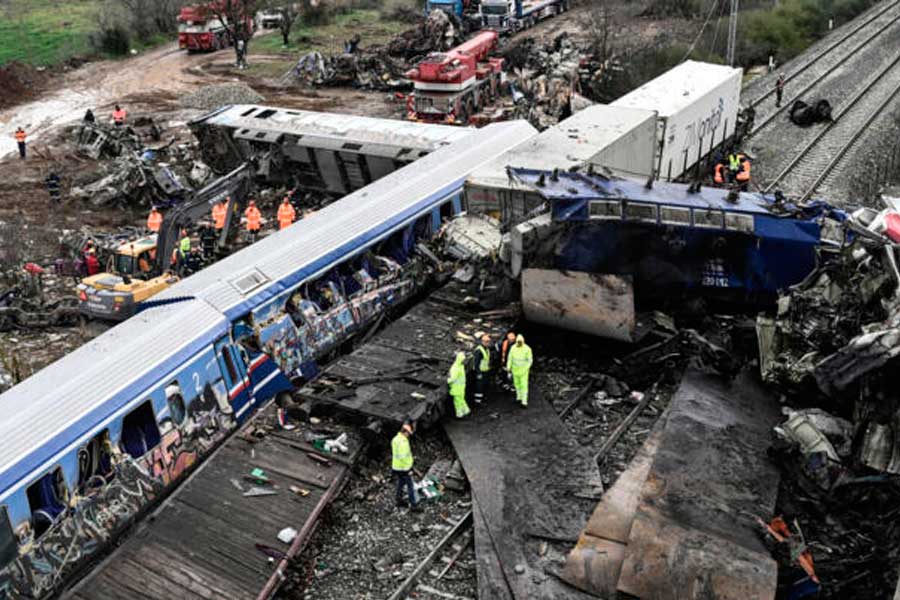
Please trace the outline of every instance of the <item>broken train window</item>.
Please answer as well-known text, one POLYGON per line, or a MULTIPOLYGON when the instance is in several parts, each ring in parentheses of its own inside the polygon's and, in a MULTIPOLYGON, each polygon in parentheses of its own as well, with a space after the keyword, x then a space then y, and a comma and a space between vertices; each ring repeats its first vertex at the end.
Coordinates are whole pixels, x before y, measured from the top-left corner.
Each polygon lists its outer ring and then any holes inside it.
POLYGON ((87 490, 100 487, 109 481, 113 472, 111 450, 108 429, 104 429, 93 437, 83 446, 78 450, 78 493, 83 493, 87 490))
POLYGON ((45 474, 27 488, 27 498, 32 517, 31 522, 34 534, 34 540, 38 539, 51 528, 58 518, 65 510, 68 497, 68 491, 66 487, 61 468, 57 467, 45 474))
POLYGON ((153 409, 150 400, 146 400, 123 418, 120 445, 124 451, 134 458, 141 458, 160 443, 160 434, 153 409))
POLYGON ((179 426, 183 424, 186 416, 186 408, 183 394, 180 386, 177 381, 173 381, 165 388, 166 400, 169 411, 170 417, 175 425, 179 426))

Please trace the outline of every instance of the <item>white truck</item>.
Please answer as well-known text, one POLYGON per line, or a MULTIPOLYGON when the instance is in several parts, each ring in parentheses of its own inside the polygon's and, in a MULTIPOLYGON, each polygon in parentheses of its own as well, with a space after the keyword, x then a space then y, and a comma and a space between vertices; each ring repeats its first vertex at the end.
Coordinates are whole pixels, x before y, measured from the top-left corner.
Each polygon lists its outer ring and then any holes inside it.
POLYGON ((688 60, 613 102, 609 106, 650 110, 657 112, 657 143, 654 174, 657 179, 669 181, 679 178, 721 144, 729 142, 734 134, 740 108, 742 69, 727 66, 688 60))
POLYGON ((501 32, 516 32, 530 27, 542 19, 554 16, 567 10, 569 0, 482 0, 480 7, 482 27, 492 29, 501 32))

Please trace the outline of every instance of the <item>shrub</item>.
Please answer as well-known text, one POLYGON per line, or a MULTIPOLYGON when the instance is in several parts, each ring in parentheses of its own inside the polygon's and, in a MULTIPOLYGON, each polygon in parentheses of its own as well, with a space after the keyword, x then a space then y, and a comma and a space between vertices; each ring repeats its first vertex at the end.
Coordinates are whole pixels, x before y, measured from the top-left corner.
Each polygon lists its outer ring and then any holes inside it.
POLYGON ((124 55, 129 52, 131 45, 130 35, 125 26, 119 23, 111 23, 100 27, 97 32, 91 34, 91 42, 92 46, 96 51, 116 55, 124 55))

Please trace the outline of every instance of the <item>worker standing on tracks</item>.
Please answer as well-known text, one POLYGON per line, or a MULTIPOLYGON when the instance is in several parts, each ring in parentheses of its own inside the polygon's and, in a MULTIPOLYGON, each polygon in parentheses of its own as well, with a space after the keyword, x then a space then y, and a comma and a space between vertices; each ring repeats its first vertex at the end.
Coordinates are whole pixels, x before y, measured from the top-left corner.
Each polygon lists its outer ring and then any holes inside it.
MULTIPOLYGON (((225 201, 220 201, 213 205, 212 212, 212 216, 216 232, 220 233, 224 229, 227 217, 227 206, 225 201)), ((230 203, 230 198, 228 200, 230 203)))
POLYGON ((254 200, 250 200, 247 208, 244 213, 246 220, 246 229, 249 241, 253 244, 256 240, 261 226, 261 213, 257 207, 254 200))
POLYGON ((780 73, 777 80, 775 85, 776 101, 776 107, 780 107, 781 105, 785 82, 785 77, 783 73, 780 73))
POLYGON ((163 220, 163 216, 159 211, 156 206, 152 206, 152 207, 147 219, 147 229, 153 232, 158 233, 162 224, 163 220))
POLYGON ((523 407, 527 407, 528 393, 528 382, 529 374, 533 361, 533 357, 531 348, 525 344, 524 338, 521 334, 516 337, 516 343, 509 349, 506 368, 511 374, 516 392, 517 399, 523 407))
POLYGON ((449 393, 453 401, 456 418, 462 418, 470 414, 470 410, 466 402, 466 376, 465 361, 466 357, 464 352, 458 352, 455 357, 455 361, 451 366, 449 370, 447 381, 449 388, 449 393))
POLYGON ((296 211, 290 203, 288 195, 287 197, 286 195, 277 212, 277 218, 279 225, 279 231, 288 227, 296 220, 296 211))
POLYGON ((116 127, 120 127, 124 125, 127 115, 127 111, 116 104, 114 110, 112 114, 113 121, 116 127))
POLYGON ((751 162, 745 153, 738 153, 737 158, 740 166, 734 176, 734 180, 740 188, 745 191, 747 190, 751 176, 751 162))
POLYGON ((27 135, 25 131, 20 127, 18 127, 15 132, 14 136, 17 142, 20 157, 23 161, 26 157, 26 141, 27 135))
POLYGON ((473 366, 475 373, 475 388, 473 398, 475 403, 479 404, 483 401, 488 378, 491 367, 491 360, 490 337, 485 333, 481 338, 481 344, 477 346, 473 354, 473 366))
POLYGON ((397 478, 396 503, 399 508, 408 504, 413 511, 421 510, 416 501, 415 490, 411 474, 414 462, 409 440, 415 430, 410 420, 406 420, 399 431, 393 439, 391 444, 392 452, 392 469, 397 478), (408 498, 403 497, 404 487, 408 498))

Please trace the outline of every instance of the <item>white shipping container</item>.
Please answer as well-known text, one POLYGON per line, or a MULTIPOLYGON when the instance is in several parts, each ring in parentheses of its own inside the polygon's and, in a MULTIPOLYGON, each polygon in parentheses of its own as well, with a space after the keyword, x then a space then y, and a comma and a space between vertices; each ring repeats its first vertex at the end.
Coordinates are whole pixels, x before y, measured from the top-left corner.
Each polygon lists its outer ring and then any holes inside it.
POLYGON ((611 106, 635 108, 656 111, 658 115, 657 137, 658 141, 655 170, 657 178, 668 181, 677 178, 710 153, 710 151, 734 134, 739 109, 742 69, 694 61, 685 61, 662 75, 613 102, 611 106))
POLYGON ((496 159, 475 170, 466 181, 466 197, 469 210, 491 214, 507 223, 520 221, 524 215, 542 202, 538 194, 508 177, 506 167, 514 167, 551 170, 555 168, 566 170, 573 166, 591 164, 609 169, 624 176, 647 177, 653 174, 657 116, 653 111, 596 104, 583 109, 561 122, 513 148, 496 159))

